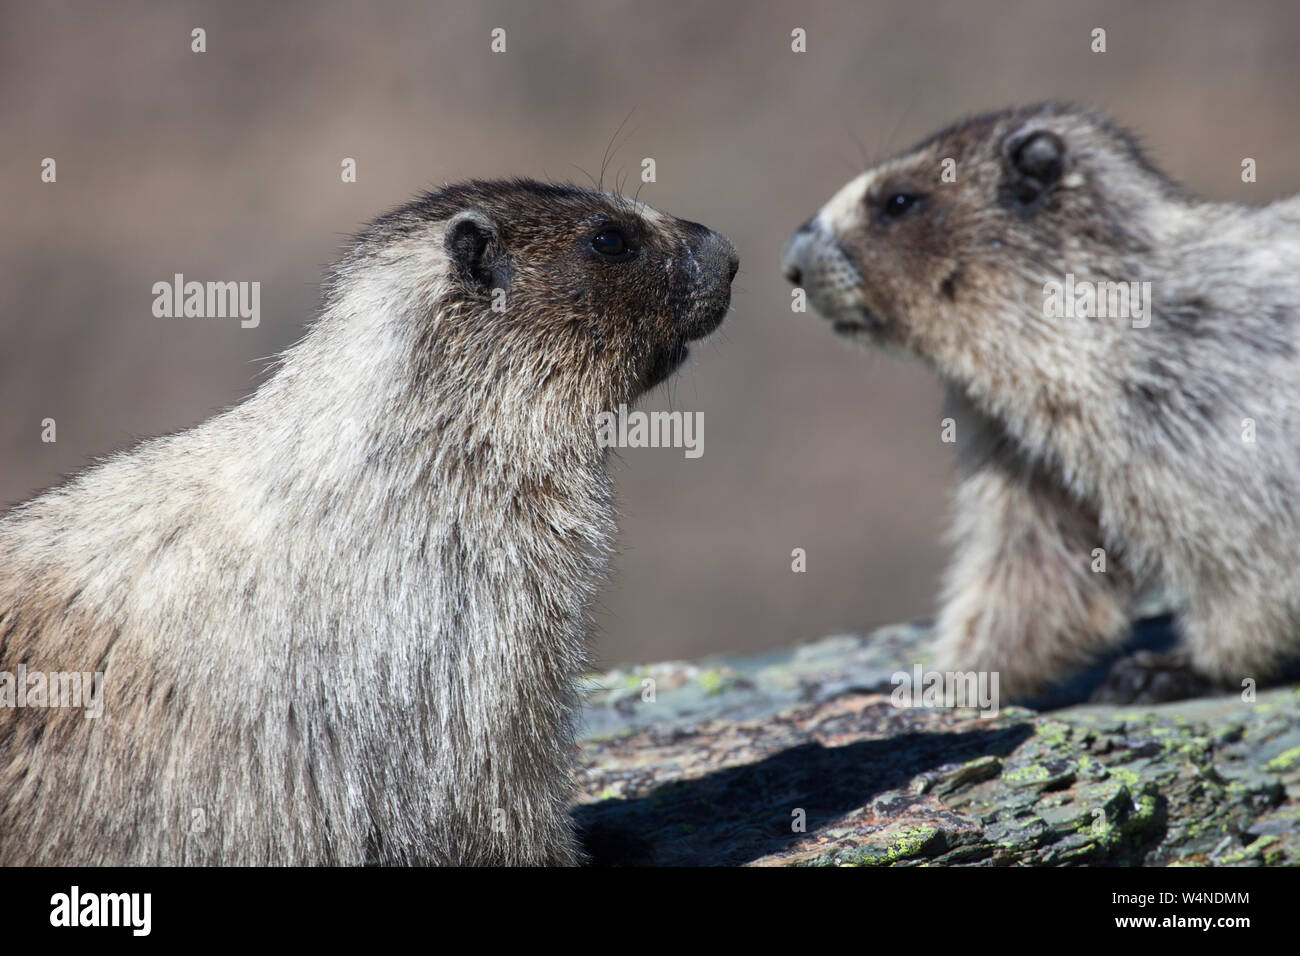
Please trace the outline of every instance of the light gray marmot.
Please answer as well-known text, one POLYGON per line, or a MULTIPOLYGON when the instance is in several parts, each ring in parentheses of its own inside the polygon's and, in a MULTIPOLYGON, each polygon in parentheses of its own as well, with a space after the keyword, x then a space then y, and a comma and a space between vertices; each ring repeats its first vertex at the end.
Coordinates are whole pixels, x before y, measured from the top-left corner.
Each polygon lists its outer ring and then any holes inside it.
POLYGON ((0 864, 573 864, 582 858, 569 818, 577 678, 588 668, 587 613, 611 548, 615 517, 596 417, 666 379, 687 356, 686 342, 712 332, 727 312, 737 257, 724 236, 625 199, 570 186, 513 181, 467 183, 429 194, 377 220, 361 234, 328 279, 323 313, 270 379, 243 403, 188 431, 144 442, 15 509, 0 521, 0 672, 103 672, 103 717, 64 707, 0 707, 0 864))
POLYGON ((1266 677, 1300 646, 1300 363, 1300 197, 1257 208, 1193 199, 1151 164, 1131 135, 1091 112, 1054 103, 984 115, 953 126, 852 180, 794 235, 785 252, 786 273, 841 336, 867 345, 888 347, 922 358, 945 382, 963 470, 953 531, 956 547, 937 624, 937 669, 999 671, 1004 693, 1029 695, 1121 643, 1128 633, 1135 589, 1155 585, 1171 596, 1182 641, 1181 656, 1192 672, 1223 686, 1266 677), (1125 309, 1114 284, 1122 283, 1138 297, 1125 309), (1060 307, 1059 290, 1075 288, 1074 308, 1060 307), (1090 306, 1082 291, 1090 282, 1098 296, 1090 306))

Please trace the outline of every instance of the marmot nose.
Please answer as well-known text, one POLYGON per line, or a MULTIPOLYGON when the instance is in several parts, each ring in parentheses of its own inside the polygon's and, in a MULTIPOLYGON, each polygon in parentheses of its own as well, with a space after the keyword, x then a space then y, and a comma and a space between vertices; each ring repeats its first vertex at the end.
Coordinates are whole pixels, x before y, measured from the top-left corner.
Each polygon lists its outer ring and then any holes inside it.
POLYGON ((738 272, 740 260, 734 247, 726 237, 698 223, 686 221, 684 224, 689 234, 689 246, 701 263, 707 263, 709 269, 720 269, 725 261, 728 276, 727 283, 731 282, 738 272))
POLYGON ((710 230, 704 238, 700 245, 703 256, 706 260, 716 264, 715 267, 722 266, 725 262, 728 278, 726 282, 730 283, 738 272, 740 260, 734 247, 726 237, 710 230))
POLYGON ((809 224, 805 223, 788 242, 783 250, 782 259, 783 274, 788 281, 797 286, 802 284, 803 268, 812 231, 809 224))

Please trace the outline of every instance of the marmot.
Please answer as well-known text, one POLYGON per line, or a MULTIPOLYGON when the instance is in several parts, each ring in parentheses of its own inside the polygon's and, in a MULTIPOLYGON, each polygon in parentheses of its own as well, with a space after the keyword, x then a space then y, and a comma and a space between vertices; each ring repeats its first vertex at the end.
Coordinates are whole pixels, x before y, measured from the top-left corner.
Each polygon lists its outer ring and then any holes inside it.
POLYGON ((71 708, 0 706, 0 864, 573 864, 582 858, 569 818, 577 677, 589 666, 583 627, 616 530, 604 449, 597 441, 597 416, 663 382, 727 313, 738 257, 724 236, 627 199, 566 185, 519 180, 451 185, 385 215, 361 233, 327 280, 322 315, 248 400, 187 432, 143 442, 12 511, 0 521, 0 672, 103 672, 103 715, 95 720, 71 708))
POLYGON ((953 126, 851 181, 793 236, 785 252, 785 272, 843 337, 897 348, 933 366, 947 387, 965 474, 956 498, 955 551, 937 624, 937 669, 1000 671, 1003 691, 1030 695, 1127 636, 1135 587, 1153 582, 1172 598, 1185 658, 1194 671, 1223 686, 1264 677, 1300 646, 1300 360, 1300 198, 1257 208, 1194 199, 1153 165, 1130 134, 1090 111, 1051 103, 984 115, 953 126))

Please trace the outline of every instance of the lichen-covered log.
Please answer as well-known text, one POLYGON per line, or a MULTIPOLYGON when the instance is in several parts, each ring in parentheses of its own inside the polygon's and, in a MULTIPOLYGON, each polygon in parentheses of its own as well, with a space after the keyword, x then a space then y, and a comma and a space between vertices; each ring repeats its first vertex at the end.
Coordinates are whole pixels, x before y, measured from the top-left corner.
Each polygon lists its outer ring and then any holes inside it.
POLYGON ((835 637, 786 652, 689 664, 676 663, 601 675, 588 699, 588 732, 580 766, 581 798, 575 812, 594 863, 608 865, 1300 865, 1300 690, 1284 686, 1261 692, 1254 702, 1235 697, 1206 698, 1141 708, 1077 705, 1046 712, 1011 707, 989 718, 968 709, 897 708, 887 693, 890 672, 909 667, 927 641, 924 627, 902 627, 863 637, 835 637))

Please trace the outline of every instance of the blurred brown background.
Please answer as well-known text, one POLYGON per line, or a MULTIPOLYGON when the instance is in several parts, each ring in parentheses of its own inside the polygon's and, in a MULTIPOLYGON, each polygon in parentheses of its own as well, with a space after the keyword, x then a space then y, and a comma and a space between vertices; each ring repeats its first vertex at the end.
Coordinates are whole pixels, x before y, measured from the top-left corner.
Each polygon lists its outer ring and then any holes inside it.
POLYGON ((615 472, 624 514, 619 576, 603 597, 599 654, 608 663, 771 646, 931 613, 950 483, 951 449, 939 442, 939 387, 921 367, 849 351, 813 316, 792 314, 778 256, 787 235, 858 169, 967 113, 1059 96, 1104 109, 1138 130, 1168 170, 1204 196, 1260 203, 1300 190, 1300 7, 1286 3, 815 3, 533 3, 3 3, 0 40, 0 507, 14 504, 112 449, 196 422, 248 393, 263 359, 293 341, 316 306, 318 278, 349 232, 423 188, 472 176, 524 175, 584 181, 630 112, 611 171, 624 170, 635 190, 642 156, 657 160, 658 180, 640 193, 651 204, 726 232, 743 257, 731 317, 673 384, 644 403, 705 412, 704 457, 686 461, 679 450, 627 450, 615 472), (151 286, 178 272, 197 280, 261 280, 262 326, 242 330, 237 320, 154 319, 151 286), (1258 159, 1259 183, 1239 183, 1241 157, 1258 159), (1108 53, 1089 52, 1091 28, 1107 29, 1108 53), (491 28, 507 29, 507 53, 489 52, 491 28), (58 444, 40 442, 40 421, 57 419, 58 444), (340 182, 342 158, 357 159, 359 182, 340 182), (41 184, 40 161, 56 158, 58 183, 41 184), (190 52, 191 28, 207 29, 207 53, 190 52), (792 28, 807 29, 808 53, 790 52, 792 28), (791 573, 792 548, 807 549, 808 573, 791 573))

